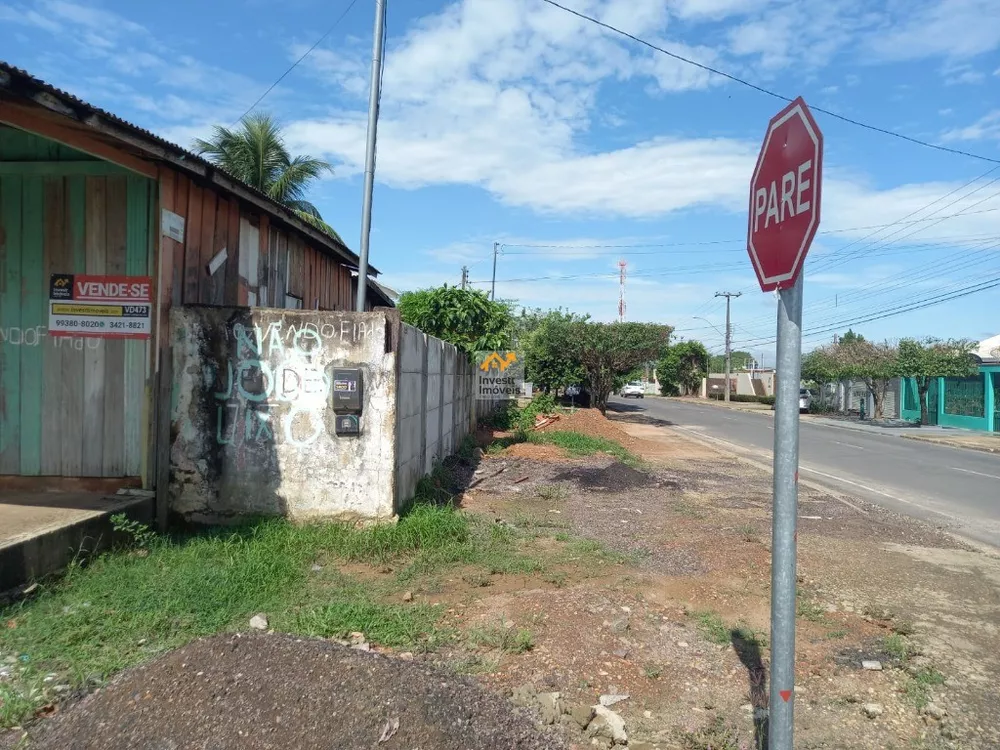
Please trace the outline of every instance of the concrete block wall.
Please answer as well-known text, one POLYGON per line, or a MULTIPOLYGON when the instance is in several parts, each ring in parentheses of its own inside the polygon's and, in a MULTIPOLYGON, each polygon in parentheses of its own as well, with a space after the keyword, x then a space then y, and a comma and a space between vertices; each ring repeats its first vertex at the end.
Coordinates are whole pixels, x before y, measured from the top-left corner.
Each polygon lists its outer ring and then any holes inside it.
POLYGON ((422 476, 430 473, 436 463, 456 451, 464 438, 474 430, 476 422, 476 402, 474 398, 474 368, 465 353, 406 324, 402 324, 400 334, 399 369, 396 485, 398 506, 403 506, 413 498, 416 486, 422 476))

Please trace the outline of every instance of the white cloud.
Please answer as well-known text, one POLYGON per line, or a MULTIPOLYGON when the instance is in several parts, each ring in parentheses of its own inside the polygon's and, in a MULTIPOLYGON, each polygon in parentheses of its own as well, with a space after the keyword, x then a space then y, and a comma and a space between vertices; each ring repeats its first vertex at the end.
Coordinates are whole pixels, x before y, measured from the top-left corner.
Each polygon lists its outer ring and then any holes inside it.
POLYGON ((990 112, 968 126, 946 131, 943 135, 944 140, 948 141, 1000 139, 1000 108, 990 112))
POLYGON ((724 18, 729 16, 746 14, 759 9, 768 5, 771 0, 678 0, 669 4, 672 12, 682 19, 710 19, 715 20, 724 18))
POLYGON ((976 84, 984 82, 986 74, 976 69, 968 63, 960 63, 948 62, 941 71, 947 85, 976 84))
POLYGON ((896 17, 887 17, 879 29, 873 32, 868 41, 868 48, 881 60, 902 61, 935 56, 954 58, 967 58, 993 50, 1000 46, 1000 5, 994 0, 924 0, 924 2, 899 4, 896 17))

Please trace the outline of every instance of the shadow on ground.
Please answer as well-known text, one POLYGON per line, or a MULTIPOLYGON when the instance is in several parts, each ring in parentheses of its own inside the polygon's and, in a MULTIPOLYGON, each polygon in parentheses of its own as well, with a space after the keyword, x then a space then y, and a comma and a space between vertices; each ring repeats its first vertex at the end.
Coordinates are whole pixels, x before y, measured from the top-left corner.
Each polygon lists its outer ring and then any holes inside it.
POLYGON ((747 670, 749 684, 748 688, 750 703, 753 708, 754 736, 754 748, 768 748, 768 729, 767 724, 768 706, 767 673, 762 660, 759 643, 755 638, 747 638, 744 632, 734 628, 730 633, 732 645, 740 660, 747 670))
POLYGON ((607 407, 608 412, 615 413, 620 421, 653 426, 675 426, 674 422, 664 419, 651 416, 643 406, 619 403, 609 403, 607 407))

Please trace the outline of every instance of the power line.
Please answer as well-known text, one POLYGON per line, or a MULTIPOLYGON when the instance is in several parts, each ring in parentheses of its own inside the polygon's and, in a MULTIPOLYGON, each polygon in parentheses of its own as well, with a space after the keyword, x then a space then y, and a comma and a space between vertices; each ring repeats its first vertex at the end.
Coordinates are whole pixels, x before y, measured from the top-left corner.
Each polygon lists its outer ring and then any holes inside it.
MULTIPOLYGON (((723 240, 715 240, 688 242, 617 244, 530 244, 504 243, 502 247, 509 248, 544 249, 563 250, 572 253, 579 250, 602 249, 624 250, 633 249, 663 248, 700 247, 715 245, 737 244, 743 246, 736 251, 745 249, 746 237, 723 240)), ((961 211, 941 217, 930 217, 908 221, 903 220, 927 208, 954 193, 953 191, 898 220, 890 223, 821 230, 817 235, 828 235, 859 231, 890 228, 898 225, 903 226, 1000 211, 1000 206, 972 211, 961 211)), ((504 251, 508 255, 535 255, 535 253, 510 251, 504 251)), ((982 175, 956 189, 959 190, 982 178, 982 175)), ((850 244, 862 241, 867 238, 862 238, 850 244)))
MULTIPOLYGON (((636 42, 671 58, 714 74, 764 94, 786 102, 791 102, 792 98, 755 84, 716 68, 704 64, 670 51, 595 18, 551 0, 541 1, 636 42)), ((812 111, 820 112, 849 124, 940 151, 1000 165, 1000 160, 974 153, 952 148, 922 140, 853 119, 826 109, 809 105, 812 111)))
MULTIPOLYGON (((1000 286, 1000 277, 995 277, 960 289, 942 293, 880 312, 852 319, 847 319, 806 331, 805 335, 813 336, 833 332, 841 329, 845 326, 851 326, 883 319, 916 310, 936 305, 1000 286)), ((775 338, 746 341, 741 341, 741 345, 758 346, 774 343, 775 338)))
POLYGON ((347 7, 321 37, 310 47, 269 86, 247 110, 238 118, 237 123, 245 117, 275 88, 310 54, 333 32, 354 6, 358 0, 351 0, 347 7))

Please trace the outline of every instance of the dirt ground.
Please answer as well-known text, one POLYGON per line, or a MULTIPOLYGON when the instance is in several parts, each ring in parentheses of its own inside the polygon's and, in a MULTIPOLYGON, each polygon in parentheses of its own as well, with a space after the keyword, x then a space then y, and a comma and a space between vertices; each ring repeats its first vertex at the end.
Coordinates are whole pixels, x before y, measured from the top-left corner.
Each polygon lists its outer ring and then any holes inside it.
MULTIPOLYGON (((604 455, 572 459, 555 446, 524 443, 485 456, 460 502, 463 509, 514 529, 535 546, 570 550, 570 555, 536 573, 463 575, 462 569, 414 584, 407 597, 444 608, 441 626, 461 635, 493 628, 503 645, 492 646, 461 636, 428 653, 373 656, 320 642, 280 636, 222 636, 190 645, 130 673, 44 724, 39 747, 289 747, 526 748, 591 747, 591 739, 565 714, 551 727, 538 729, 498 696, 512 694, 539 716, 535 693, 558 692, 565 711, 596 704, 603 695, 629 696, 611 707, 625 719, 629 747, 666 750, 751 750, 766 737, 770 562, 770 474, 658 423, 631 414, 612 422, 584 409, 549 426, 617 440, 645 461, 635 469, 604 455), (169 739, 171 728, 191 725, 197 744, 169 739), (399 718, 399 730, 385 743, 378 739, 399 718)), ((983 750, 1000 747, 1000 710, 993 696, 1000 677, 1000 560, 941 531, 857 500, 803 487, 800 493, 796 692, 796 749, 983 750), (862 669, 862 660, 878 660, 879 671, 862 669)), ((393 571, 355 565, 342 571, 376 579, 393 571)))
POLYGON ((540 750, 562 747, 558 738, 544 733, 503 699, 466 680, 417 663, 354 650, 325 641, 264 634, 240 635, 229 634, 194 642, 147 665, 128 672, 62 714, 44 723, 31 746, 79 750, 164 750, 175 748, 240 748, 244 750, 329 750, 333 748, 466 748, 478 750, 540 750))
MULTIPOLYGON (((640 472, 606 458, 566 459, 550 446, 519 445, 490 462, 507 462, 507 470, 467 492, 461 501, 468 510, 518 520, 523 529, 561 527, 630 556, 634 566, 616 566, 580 584, 481 593, 462 612, 469 625, 500 619, 533 629, 537 645, 529 654, 505 657, 481 679, 503 690, 528 682, 562 693, 567 700, 594 703, 600 694, 619 693, 632 696, 614 707, 625 717, 631 737, 662 747, 748 748, 761 739, 760 710, 766 706, 767 635, 769 624, 770 475, 658 424, 638 419, 608 423, 589 410, 559 421, 549 429, 573 429, 618 440, 648 461, 640 472), (717 622, 737 631, 728 639, 705 633, 717 622)), ((796 747, 801 748, 1000 748, 1000 712, 990 694, 1000 675, 996 648, 1000 611, 1000 561, 941 531, 858 500, 803 488, 799 521, 799 605, 796 686, 796 747), (862 670, 862 660, 879 660, 882 671, 862 670)))

